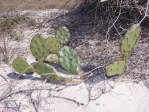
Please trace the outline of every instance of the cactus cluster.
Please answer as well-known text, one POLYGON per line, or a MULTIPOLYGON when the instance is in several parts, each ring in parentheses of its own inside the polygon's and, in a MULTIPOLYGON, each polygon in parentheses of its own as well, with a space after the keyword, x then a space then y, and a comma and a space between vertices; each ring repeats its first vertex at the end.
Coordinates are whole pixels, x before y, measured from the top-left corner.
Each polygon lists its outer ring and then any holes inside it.
POLYGON ((57 72, 50 64, 55 62, 60 64, 64 69, 71 73, 78 74, 80 69, 80 60, 78 55, 76 51, 72 49, 67 46, 63 46, 69 41, 70 35, 70 34, 69 30, 64 27, 60 28, 56 31, 55 37, 50 37, 46 39, 41 36, 42 35, 36 34, 32 39, 30 45, 30 49, 32 53, 32 55, 36 58, 37 62, 36 61, 34 65, 28 64, 28 62, 24 59, 19 57, 14 60, 12 64, 15 71, 21 74, 25 74, 33 72, 35 72, 41 76, 49 81, 57 81, 61 80, 61 77, 57 72))
MULTIPOLYGON (((64 27, 61 27, 56 31, 55 36, 47 38, 48 39, 43 38, 42 36, 38 34, 33 37, 30 44, 30 49, 32 53, 32 55, 36 58, 37 62, 36 61, 34 65, 28 63, 24 58, 19 57, 14 60, 12 64, 13 67, 15 71, 21 74, 28 74, 30 73, 35 72, 48 81, 61 81, 65 78, 59 74, 54 68, 51 64, 52 63, 59 63, 61 66, 63 68, 69 72, 75 74, 79 74, 80 70, 80 61, 79 56, 76 51, 72 49, 65 45, 69 42, 70 37, 70 33, 68 29, 64 27)), ((139 24, 134 24, 131 28, 126 34, 124 37, 120 46, 122 56, 122 60, 116 61, 110 65, 106 68, 106 72, 107 76, 121 75, 125 72, 126 64, 133 51, 138 44, 140 35, 141 29, 139 24)))
POLYGON ((115 62, 107 67, 106 70, 107 77, 108 76, 119 75, 124 73, 126 65, 127 60, 128 60, 131 55, 133 51, 137 46, 140 38, 140 35, 141 29, 139 24, 136 24, 132 26, 130 30, 126 33, 123 40, 122 41, 121 46, 120 44, 121 53, 123 57, 123 60, 116 62, 115 62))

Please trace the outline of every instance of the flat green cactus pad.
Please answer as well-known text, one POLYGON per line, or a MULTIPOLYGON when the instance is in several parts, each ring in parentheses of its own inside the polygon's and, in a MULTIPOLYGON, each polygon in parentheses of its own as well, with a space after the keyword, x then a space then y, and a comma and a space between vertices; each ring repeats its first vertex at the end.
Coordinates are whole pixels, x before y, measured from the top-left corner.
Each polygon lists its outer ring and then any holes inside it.
POLYGON ((24 58, 19 57, 15 59, 14 60, 12 64, 13 68, 16 72, 17 72, 21 74, 28 74, 34 72, 32 66, 29 64, 28 63, 24 58))
POLYGON ((49 54, 46 59, 46 61, 51 62, 58 62, 59 60, 58 55, 56 54, 49 54))
POLYGON ((124 60, 120 61, 117 61, 107 67, 106 72, 107 76, 109 76, 120 75, 124 73, 126 64, 126 61, 122 61, 124 60))
POLYGON ((136 24, 132 26, 130 30, 130 31, 127 32, 121 44, 121 52, 123 56, 123 59, 126 60, 129 58, 135 47, 137 47, 138 43, 140 38, 139 39, 140 35, 141 29, 139 25, 137 24, 136 24))
POLYGON ((46 59, 46 57, 47 57, 49 52, 48 49, 48 45, 45 39, 40 35, 36 34, 32 39, 31 41, 30 48, 33 55, 34 57, 35 55, 35 58, 39 61, 44 61, 42 60, 46 59))
POLYGON ((78 74, 80 70, 80 60, 78 55, 76 51, 66 46, 62 47, 59 53, 60 59, 59 57, 60 64, 64 69, 71 73, 78 74))
POLYGON ((70 34, 69 30, 65 27, 63 27, 59 28, 56 32, 56 35, 55 33, 56 39, 57 37, 62 45, 63 45, 67 44, 70 38, 70 34))
POLYGON ((38 74, 45 79, 47 79, 49 81, 59 81, 60 79, 60 78, 53 67, 45 63, 37 63, 34 67, 34 71, 38 74))
POLYGON ((49 47, 49 51, 52 53, 58 53, 60 49, 60 43, 58 39, 54 37, 49 37, 48 39, 47 37, 47 42, 49 47))

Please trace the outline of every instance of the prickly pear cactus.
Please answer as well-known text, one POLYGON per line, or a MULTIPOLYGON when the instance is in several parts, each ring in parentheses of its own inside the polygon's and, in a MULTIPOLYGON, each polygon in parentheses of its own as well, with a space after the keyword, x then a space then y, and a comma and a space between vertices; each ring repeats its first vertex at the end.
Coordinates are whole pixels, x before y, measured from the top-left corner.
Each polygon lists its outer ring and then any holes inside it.
POLYGON ((49 53, 48 49, 48 45, 46 41, 41 35, 37 34, 32 38, 30 46, 30 48, 33 55, 34 57, 35 55, 35 58, 39 61, 43 61, 48 55, 48 51, 49 53))
POLYGON ((129 58, 135 47, 137 47, 139 39, 140 39, 140 34, 141 30, 140 25, 136 24, 132 26, 130 30, 130 31, 127 32, 121 44, 121 52, 123 56, 123 59, 126 60, 129 58))
POLYGON ((12 64, 14 70, 19 73, 22 74, 26 74, 34 72, 32 66, 29 64, 28 63, 26 60, 20 57, 19 57, 15 59, 12 64))
POLYGON ((49 54, 46 59, 46 61, 50 62, 48 63, 54 62, 58 62, 59 60, 58 55, 56 54, 49 54))
POLYGON ((59 56, 60 65, 66 70, 71 73, 78 74, 80 70, 80 60, 78 55, 76 51, 66 46, 63 46, 60 51, 59 54, 60 58, 59 56))
POLYGON ((38 74, 45 79, 47 79, 47 81, 59 81, 60 79, 60 78, 53 67, 45 63, 36 63, 38 64, 34 65, 34 71, 38 74))
POLYGON ((60 43, 58 39, 54 37, 49 37, 48 39, 47 37, 47 42, 49 47, 49 51, 52 53, 58 53, 60 49, 60 43))
POLYGON ((120 75, 124 73, 126 64, 126 61, 120 60, 122 61, 117 61, 110 65, 106 68, 106 72, 107 76, 109 76, 120 75))
POLYGON ((56 32, 55 36, 57 37, 55 38, 58 38, 61 44, 64 45, 68 43, 66 42, 68 42, 70 38, 70 34, 69 30, 65 27, 63 27, 59 28, 56 32))

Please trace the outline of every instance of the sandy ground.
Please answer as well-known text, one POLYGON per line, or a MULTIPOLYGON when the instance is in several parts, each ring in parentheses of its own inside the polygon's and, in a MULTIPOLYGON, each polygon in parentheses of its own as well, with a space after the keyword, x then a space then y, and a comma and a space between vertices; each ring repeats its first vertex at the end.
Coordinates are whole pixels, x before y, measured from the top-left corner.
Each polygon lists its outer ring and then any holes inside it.
MULTIPOLYGON (((8 65, 1 62, 0 67, 0 111, 3 112, 62 112, 60 111, 67 112, 149 112, 149 107, 148 109, 149 101, 149 89, 144 85, 144 81, 140 81, 136 84, 134 80, 130 79, 129 80, 122 77, 120 79, 110 78, 106 78, 104 74, 97 75, 82 83, 75 85, 62 84, 46 83, 37 74, 29 75, 17 80, 17 75, 14 71, 11 66, 12 61, 15 57, 19 56, 26 57, 32 63, 35 59, 31 55, 30 51, 28 48, 30 41, 34 34, 39 33, 43 35, 44 37, 48 37, 54 34, 54 29, 52 29, 51 23, 46 24, 50 17, 55 17, 62 13, 66 13, 68 11, 64 11, 60 12, 57 8, 52 10, 48 10, 36 11, 31 10, 29 11, 22 11, 18 13, 22 14, 26 14, 34 19, 39 23, 44 23, 38 27, 30 27, 22 25, 19 27, 24 37, 21 41, 15 41, 13 40, 9 41, 9 44, 12 49, 16 49, 15 54, 8 65)), ((114 47, 114 52, 116 52, 120 49, 113 43, 114 47)), ((89 41, 90 46, 93 47, 95 43, 90 40, 89 41)), ((75 47, 77 50, 84 46, 83 45, 75 47)), ((107 52, 112 52, 111 48, 107 48, 107 52)), ((141 70, 146 73, 146 70, 141 70)), ((144 45, 144 49, 147 45, 144 45)), ((98 49, 103 49, 102 47, 98 49)), ((142 46, 142 44, 139 45, 142 46)), ((84 51, 82 53, 83 55, 84 51)))
MULTIPOLYGON (((122 82, 110 80, 105 81, 104 82, 100 76, 97 76, 86 82, 78 85, 72 86, 68 86, 56 84, 44 83, 44 81, 40 80, 36 74, 34 74, 35 78, 36 79, 29 77, 29 76, 21 80, 14 81, 13 85, 11 85, 11 92, 10 92, 8 83, 3 80, 5 79, 1 78, 0 77, 1 83, 1 88, 0 86, 1 93, 5 93, 4 92, 7 88, 8 90, 5 94, 6 96, 9 95, 11 96, 7 98, 6 99, 1 101, 0 104, 0 111, 11 112, 62 112, 60 111, 67 112, 122 112, 148 112, 149 110, 148 106, 149 104, 149 89, 146 88, 142 82, 141 82, 137 84, 130 82, 122 82)), ((10 77, 14 76, 11 71, 10 66, 6 65, 0 69, 0 70, 3 75, 6 74, 5 78, 10 81, 10 77)))

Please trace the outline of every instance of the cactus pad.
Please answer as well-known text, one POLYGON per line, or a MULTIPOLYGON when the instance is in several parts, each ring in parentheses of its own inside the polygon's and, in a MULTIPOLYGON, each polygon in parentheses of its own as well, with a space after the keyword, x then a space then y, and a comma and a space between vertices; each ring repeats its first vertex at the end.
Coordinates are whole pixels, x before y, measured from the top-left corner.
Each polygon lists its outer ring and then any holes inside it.
POLYGON ((107 76, 109 76, 120 75, 124 73, 126 64, 126 61, 122 61, 124 60, 120 61, 117 61, 107 67, 106 72, 107 76))
POLYGON ((53 67, 45 63, 37 63, 34 67, 35 72, 45 79, 47 79, 49 81, 56 81, 60 80, 60 78, 53 67))
POLYGON ((76 51, 72 49, 68 48, 70 47, 65 46, 63 47, 62 47, 59 53, 60 57, 59 59, 60 63, 61 66, 66 70, 71 73, 73 73, 78 74, 80 70, 80 60, 78 55, 76 51))
POLYGON ((140 35, 141 29, 139 25, 137 24, 136 24, 132 26, 130 30, 130 31, 127 32, 121 44, 121 52, 123 56, 123 59, 126 60, 129 58, 135 47, 137 47, 140 35))
POLYGON ((58 62, 59 61, 58 56, 57 54, 49 54, 46 59, 46 61, 51 62, 58 62))
POLYGON ((48 45, 45 39, 41 36, 37 34, 32 38, 30 46, 30 48, 33 55, 34 57, 35 55, 35 58, 39 61, 43 61, 47 56, 49 51, 48 50, 48 45))
POLYGON ((58 53, 60 49, 60 43, 58 39, 54 37, 51 37, 47 39, 47 42, 49 47, 49 51, 52 53, 58 53))
POLYGON ((29 64, 28 63, 26 60, 20 57, 19 57, 15 59, 12 64, 14 70, 19 73, 22 74, 26 73, 24 74, 26 74, 34 72, 32 66, 29 64))
POLYGON ((56 32, 55 36, 57 37, 55 38, 58 38, 61 44, 64 45, 68 43, 66 42, 68 42, 70 38, 70 34, 69 30, 65 27, 63 27, 59 28, 56 32))

